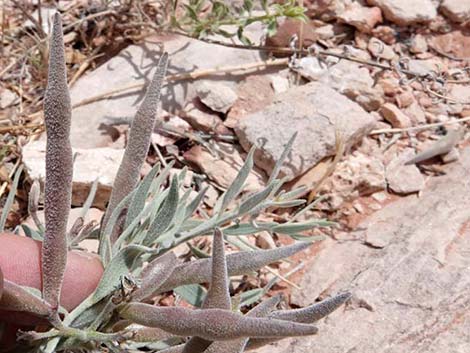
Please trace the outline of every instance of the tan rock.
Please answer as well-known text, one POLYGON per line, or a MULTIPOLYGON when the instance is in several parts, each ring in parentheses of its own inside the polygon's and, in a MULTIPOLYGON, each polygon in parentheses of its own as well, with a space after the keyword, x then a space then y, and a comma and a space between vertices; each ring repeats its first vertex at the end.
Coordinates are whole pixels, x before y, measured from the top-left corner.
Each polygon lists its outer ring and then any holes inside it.
POLYGON ((359 31, 368 33, 379 23, 383 21, 381 12, 380 8, 376 7, 365 7, 355 2, 351 6, 347 7, 345 11, 339 14, 338 18, 340 21, 356 27, 359 31))
MULTIPOLYGON (((217 149, 219 156, 214 155, 206 149, 199 145, 195 146, 185 153, 184 157, 187 161, 196 165, 207 177, 215 182, 222 188, 228 188, 235 178, 244 162, 243 153, 238 150, 236 146, 224 143, 217 143, 217 149)), ((243 191, 256 191, 261 189, 264 185, 264 177, 261 172, 254 170, 250 173, 243 191)))
POLYGON ((443 0, 439 9, 443 13, 450 19, 455 22, 467 22, 470 18, 470 1, 466 0, 443 0))
POLYGON ((408 116, 403 113, 397 106, 391 103, 385 103, 381 108, 380 112, 384 119, 390 123, 394 128, 405 128, 411 126, 411 122, 408 116))
POLYGON ((371 5, 378 6, 382 11, 386 19, 401 26, 405 26, 420 23, 424 23, 432 21, 437 15, 436 7, 431 0, 415 0, 411 1, 407 0, 366 0, 371 5))

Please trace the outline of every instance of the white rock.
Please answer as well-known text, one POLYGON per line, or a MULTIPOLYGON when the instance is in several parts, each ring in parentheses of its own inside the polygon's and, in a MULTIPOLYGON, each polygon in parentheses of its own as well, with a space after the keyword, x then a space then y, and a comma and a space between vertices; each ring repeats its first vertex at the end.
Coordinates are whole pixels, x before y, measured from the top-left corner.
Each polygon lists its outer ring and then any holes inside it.
MULTIPOLYGON (((94 149, 73 149, 74 157, 74 168, 72 189, 72 205, 77 206, 81 206, 86 199, 90 190, 92 183, 97 179, 99 180, 97 192, 93 204, 95 207, 104 208, 109 198, 116 173, 119 167, 124 151, 110 148, 98 148, 94 149)), ((35 141, 24 146, 23 151, 23 159, 29 178, 39 180, 43 185, 45 178, 45 163, 46 143, 43 141, 35 141)))
POLYGON ((457 22, 467 22, 470 18, 470 1, 466 0, 443 0, 439 9, 451 20, 457 22))
POLYGON ((432 21, 437 15, 436 7, 431 0, 366 0, 371 5, 378 6, 382 11, 386 19, 399 25, 403 26, 432 21))
POLYGON ((196 84, 196 91, 197 95, 202 102, 208 107, 217 112, 226 113, 232 106, 237 99, 237 95, 233 89, 226 85, 220 83, 207 81, 202 81, 196 84))

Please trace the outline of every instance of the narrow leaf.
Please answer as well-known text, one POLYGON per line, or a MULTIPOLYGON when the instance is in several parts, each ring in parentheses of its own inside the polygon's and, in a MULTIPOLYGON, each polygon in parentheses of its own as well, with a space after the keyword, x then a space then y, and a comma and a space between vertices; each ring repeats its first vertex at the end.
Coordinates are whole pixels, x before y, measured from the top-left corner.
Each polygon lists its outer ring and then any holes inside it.
POLYGON ((20 177, 21 174, 23 170, 23 165, 20 165, 17 170, 14 177, 7 199, 3 207, 3 210, 0 219, 0 232, 4 231, 6 221, 15 197, 20 177))
POLYGON ((179 195, 178 190, 179 187, 178 182, 178 178, 174 175, 167 197, 162 205, 155 218, 151 224, 147 235, 144 241, 144 244, 148 244, 157 238, 161 234, 165 231, 172 222, 174 218, 178 204, 179 195))
POLYGON ((156 164, 146 176, 143 180, 139 185, 129 206, 129 210, 126 217, 125 228, 127 228, 130 224, 139 214, 144 207, 145 206, 145 202, 147 198, 150 187, 156 175, 160 170, 160 164, 156 164))
POLYGON ((292 146, 297 136, 297 131, 289 140, 286 145, 280 157, 277 161, 272 171, 269 179, 268 182, 269 183, 278 177, 280 171, 285 160, 290 152, 292 148, 292 146))

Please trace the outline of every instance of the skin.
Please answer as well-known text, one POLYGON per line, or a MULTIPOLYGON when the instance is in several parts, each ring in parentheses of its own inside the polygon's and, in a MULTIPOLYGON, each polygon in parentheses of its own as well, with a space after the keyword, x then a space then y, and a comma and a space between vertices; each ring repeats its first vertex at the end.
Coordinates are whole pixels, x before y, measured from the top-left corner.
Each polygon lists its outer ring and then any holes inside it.
MULTIPOLYGON (((17 284, 36 288, 40 290, 42 286, 41 259, 41 243, 32 239, 12 234, 4 233, 0 233, 0 268, 4 278, 17 284)), ((61 305, 70 311, 74 308, 90 294, 91 294, 96 287, 100 279, 103 272, 103 268, 101 262, 98 257, 87 253, 75 251, 69 251, 67 258, 67 263, 61 296, 61 305)), ((7 323, 6 330, 4 337, 0 339, 0 346, 7 341, 11 341, 15 337, 17 329, 35 325, 41 322, 36 317, 21 313, 14 313, 0 310, 0 323, 7 323)))

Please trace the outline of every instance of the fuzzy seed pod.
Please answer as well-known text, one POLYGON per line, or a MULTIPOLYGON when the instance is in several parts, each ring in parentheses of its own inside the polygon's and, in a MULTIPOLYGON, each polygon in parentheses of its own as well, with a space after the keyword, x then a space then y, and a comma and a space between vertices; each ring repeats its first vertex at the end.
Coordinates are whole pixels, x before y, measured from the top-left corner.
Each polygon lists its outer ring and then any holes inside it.
MULTIPOLYGON (((118 171, 115 179, 108 207, 105 214, 103 222, 103 228, 105 227, 113 211, 123 198, 133 191, 139 180, 140 175, 140 171, 147 155, 150 144, 151 135, 154 129, 156 118, 158 104, 168 62, 168 54, 164 53, 160 59, 154 76, 144 99, 135 116, 130 130, 128 143, 118 171)), ((113 244, 118 235, 116 232, 113 232, 111 241, 113 244)))
MULTIPOLYGON (((247 251, 227 255, 227 268, 229 276, 242 275, 255 271, 269 264, 290 256, 311 246, 311 243, 305 242, 300 242, 292 245, 269 250, 247 251)), ((167 291, 182 285, 197 283, 206 283, 210 282, 211 274, 211 259, 201 259, 199 260, 181 264, 176 267, 172 275, 158 291, 159 292, 167 291)))
POLYGON ((129 319, 136 323, 146 326, 160 328, 175 335, 182 336, 196 336, 210 341, 229 340, 245 337, 276 338, 311 335, 316 334, 318 330, 315 326, 273 319, 269 319, 245 317, 227 310, 215 309, 193 310, 180 307, 156 307, 148 304, 138 303, 130 303, 121 308, 120 313, 123 318, 129 319))
POLYGON ((227 265, 224 247, 223 233, 218 227, 214 233, 213 242, 212 246, 213 246, 211 261, 211 278, 209 290, 202 307, 205 309, 209 309, 213 308, 229 310, 231 309, 231 302, 229 290, 229 281, 227 269, 227 265))
MULTIPOLYGON (((224 246, 223 232, 218 228, 216 228, 214 234, 212 247, 211 268, 211 277, 210 286, 202 307, 204 309, 220 309, 231 310, 231 302, 229 288, 229 280, 227 270, 227 265, 224 246)), ((193 337, 184 345, 183 353, 202 353, 212 342, 199 337, 193 337)))
POLYGON ((20 286, 7 280, 4 280, 3 287, 3 293, 0 302, 0 309, 11 311, 28 313, 44 318, 48 316, 51 308, 45 302, 38 297, 32 294, 20 286))
POLYGON ((46 229, 43 243, 42 258, 43 293, 44 300, 49 303, 54 310, 58 309, 61 288, 67 259, 67 247, 66 230, 71 202, 72 175, 73 171, 72 152, 69 136, 71 123, 71 106, 67 83, 62 27, 60 15, 55 14, 53 24, 53 32, 50 44, 48 82, 44 102, 44 112, 47 137, 45 194, 45 219, 46 229))

